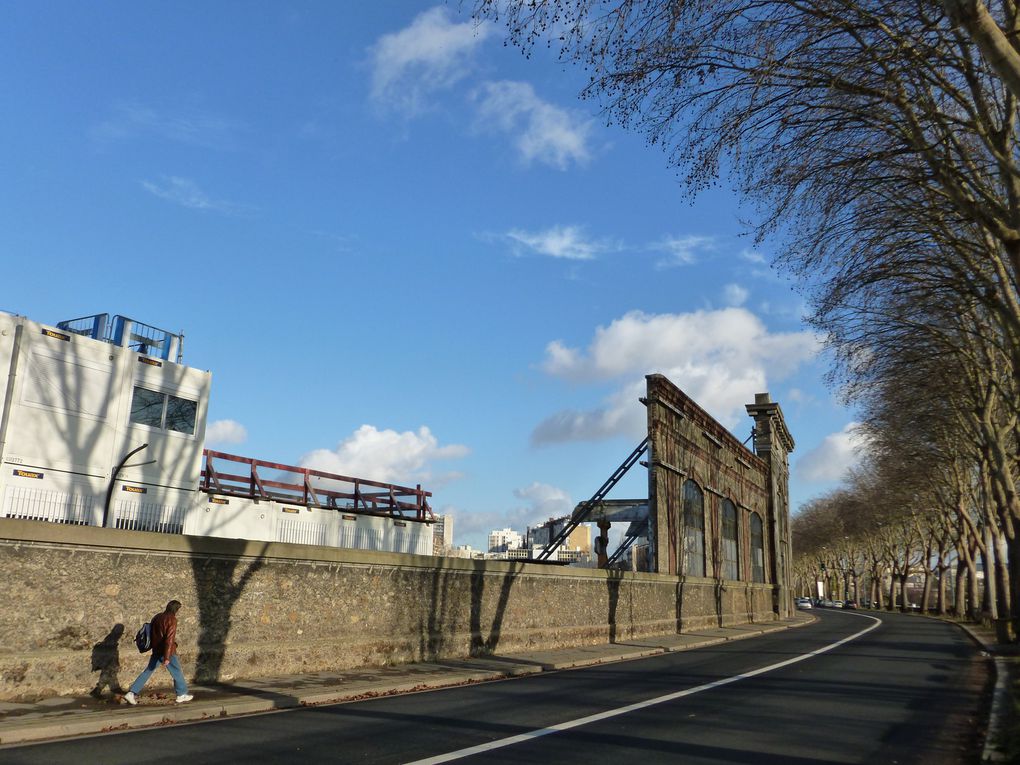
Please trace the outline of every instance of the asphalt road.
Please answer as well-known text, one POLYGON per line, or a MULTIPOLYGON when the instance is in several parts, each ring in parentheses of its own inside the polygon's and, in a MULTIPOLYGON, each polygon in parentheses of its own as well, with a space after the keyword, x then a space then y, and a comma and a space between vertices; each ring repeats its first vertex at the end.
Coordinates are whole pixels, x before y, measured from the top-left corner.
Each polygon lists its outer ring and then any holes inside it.
POLYGON ((431 762, 488 763, 612 762, 753 763, 757 765, 798 765, 804 763, 883 763, 941 765, 976 762, 987 667, 963 631, 939 621, 906 615, 876 615, 866 612, 817 611, 818 624, 708 648, 607 665, 408 695, 0 750, 0 763, 91 763, 267 763, 312 762, 389 763, 431 762))

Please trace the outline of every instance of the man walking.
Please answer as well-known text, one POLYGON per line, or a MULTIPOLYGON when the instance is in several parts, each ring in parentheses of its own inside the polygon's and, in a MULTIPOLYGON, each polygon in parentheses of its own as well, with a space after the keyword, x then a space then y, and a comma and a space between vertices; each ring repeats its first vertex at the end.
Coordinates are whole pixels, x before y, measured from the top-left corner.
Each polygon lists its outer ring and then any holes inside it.
POLYGON ((151 675, 160 663, 168 670, 173 679, 177 704, 184 703, 193 699, 193 695, 188 694, 186 681, 178 658, 176 637, 177 621, 177 614, 182 604, 176 600, 171 600, 167 605, 165 611, 153 617, 151 621, 151 632, 152 654, 147 666, 132 684, 124 699, 128 704, 137 705, 136 695, 140 692, 151 675))

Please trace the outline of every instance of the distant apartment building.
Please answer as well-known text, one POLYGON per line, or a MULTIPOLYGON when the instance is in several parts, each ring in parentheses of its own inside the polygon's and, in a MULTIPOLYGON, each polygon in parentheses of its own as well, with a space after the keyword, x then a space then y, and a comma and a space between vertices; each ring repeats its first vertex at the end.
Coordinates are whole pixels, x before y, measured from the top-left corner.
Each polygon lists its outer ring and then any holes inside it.
MULTIPOLYGON (((537 527, 528 527, 526 532, 527 544, 530 547, 545 548, 566 526, 570 520, 568 515, 560 518, 550 519, 537 527)), ((587 557, 591 557, 591 528, 589 524, 581 524, 574 528, 560 546, 560 548, 587 557)), ((567 559, 561 556, 560 560, 567 559)))
POLYGON ((488 551, 491 553, 503 553, 509 550, 515 550, 522 547, 524 540, 521 534, 509 528, 490 531, 488 538, 488 551))
MULTIPOLYGON (((524 535, 509 528, 492 531, 489 535, 489 549, 486 557, 492 559, 526 560, 538 558, 550 541, 563 530, 569 521, 568 517, 549 520, 539 526, 527 528, 524 535)), ((583 524, 574 529, 552 555, 552 560, 568 562, 572 564, 585 565, 591 562, 591 533, 589 525, 583 524)))
POLYGON ((437 556, 449 555, 454 546, 453 543, 453 532, 454 518, 449 515, 436 515, 436 522, 432 525, 433 533, 433 554, 437 556))

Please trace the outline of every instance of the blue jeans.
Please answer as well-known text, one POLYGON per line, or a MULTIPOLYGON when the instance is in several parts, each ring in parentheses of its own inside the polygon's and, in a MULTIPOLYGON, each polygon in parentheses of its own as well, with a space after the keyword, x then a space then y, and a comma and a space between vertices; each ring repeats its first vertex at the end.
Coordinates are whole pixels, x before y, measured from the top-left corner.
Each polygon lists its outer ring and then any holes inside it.
MULTIPOLYGON (((187 694, 187 684, 176 653, 170 660, 166 667, 173 679, 175 692, 178 696, 187 694)), ((146 668, 140 674, 132 684, 129 690, 136 695, 140 692, 151 675, 162 662, 163 657, 152 654, 146 668)))

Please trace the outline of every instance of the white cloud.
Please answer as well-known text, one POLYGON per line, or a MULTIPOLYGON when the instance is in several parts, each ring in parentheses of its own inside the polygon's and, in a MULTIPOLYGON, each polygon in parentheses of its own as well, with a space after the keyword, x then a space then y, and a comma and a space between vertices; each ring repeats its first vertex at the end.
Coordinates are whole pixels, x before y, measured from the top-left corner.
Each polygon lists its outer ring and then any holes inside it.
POLYGON ((693 235, 679 237, 667 236, 652 244, 650 248, 668 253, 668 257, 658 262, 657 266, 661 268, 695 264, 697 260, 697 256, 700 251, 713 249, 714 237, 693 235))
POLYGON ((502 513, 483 511, 470 511, 452 506, 446 506, 439 513, 452 515, 454 519, 454 544, 458 546, 467 544, 476 550, 486 550, 487 534, 494 529, 504 528, 511 524, 502 513))
POLYGON ((488 535, 492 530, 510 527, 523 535, 527 526, 536 526, 551 517, 561 517, 573 511, 574 503, 569 494, 560 488, 540 482, 533 482, 526 486, 512 490, 513 494, 520 504, 507 510, 495 511, 470 511, 449 505, 436 512, 453 515, 455 545, 469 544, 476 549, 485 549, 488 535))
POLYGON ((850 422, 841 431, 826 436, 818 446, 804 454, 796 463, 795 470, 799 479, 811 482, 825 482, 841 480, 848 470, 857 465, 866 454, 869 443, 867 437, 861 433, 857 422, 850 422))
POLYGON ((786 376, 802 362, 812 357, 818 349, 818 341, 811 332, 770 333, 761 320, 747 309, 733 307, 717 310, 703 310, 680 314, 649 314, 639 311, 629 312, 606 327, 597 327, 586 356, 574 349, 567 349, 558 341, 550 342, 548 357, 543 369, 554 375, 580 381, 607 379, 637 371, 644 373, 667 367, 673 368, 696 362, 734 367, 767 361, 779 376, 786 376))
MULTIPOLYGON (((490 22, 465 21, 458 24, 449 8, 440 5, 422 12, 406 28, 382 36, 370 49, 371 73, 371 98, 382 109, 410 118, 428 111, 439 94, 450 89, 470 76, 475 68, 474 60, 479 47, 499 30, 490 22)), ((473 90, 475 131, 502 133, 511 137, 525 163, 538 162, 560 169, 587 162, 590 156, 588 142, 593 122, 582 114, 559 107, 541 98, 529 83, 514 81, 485 81, 473 90)))
POLYGON ((92 137, 100 141, 116 141, 148 136, 206 148, 225 149, 235 148, 237 133, 244 127, 239 123, 219 116, 194 112, 177 114, 164 113, 140 104, 120 104, 111 118, 95 126, 92 130, 92 137))
POLYGON ((492 24, 469 21, 456 24, 449 9, 443 6, 437 6, 420 13, 410 25, 396 32, 384 35, 371 47, 372 79, 371 92, 373 100, 382 107, 410 117, 427 110, 431 98, 436 92, 450 88, 471 73, 473 55, 478 46, 497 31, 492 24))
POLYGON ((477 129, 498 131, 515 137, 517 148, 525 162, 538 161, 561 170, 567 169, 571 163, 584 164, 590 159, 588 144, 592 121, 583 116, 556 106, 539 97, 529 83, 511 81, 485 82, 476 93, 477 109, 475 124, 477 129))
POLYGON ((607 242, 588 238, 581 227, 568 225, 552 227, 543 231, 531 232, 515 229, 507 232, 505 236, 513 242, 519 251, 523 247, 536 253, 550 257, 577 260, 591 260, 598 254, 614 248, 607 242))
POLYGON ((759 253, 749 249, 745 249, 740 253, 740 257, 747 262, 758 264, 766 264, 767 262, 766 258, 759 253))
POLYGON ((205 440, 207 444, 240 444, 246 442, 248 435, 246 428, 238 422, 229 419, 213 421, 207 425, 205 440))
POLYGON ((795 403, 802 404, 813 403, 816 399, 810 394, 797 387, 793 387, 788 390, 785 395, 786 400, 795 403))
POLYGON ((740 285, 733 283, 725 285, 723 292, 723 296, 726 303, 731 306, 740 306, 746 303, 750 293, 748 289, 740 285))
POLYGON ((163 177, 159 183, 145 180, 141 182, 142 187, 152 194, 160 198, 191 209, 228 213, 238 212, 239 208, 231 203, 221 200, 214 199, 207 194, 193 181, 189 179, 175 176, 163 177))
POLYGON ((531 442, 536 445, 576 441, 594 441, 621 435, 641 439, 646 427, 645 411, 637 399, 644 394, 644 380, 631 382, 607 398, 604 406, 591 410, 562 410, 545 419, 536 426, 531 435, 531 442))
POLYGON ((574 506, 569 494, 562 489, 540 482, 534 482, 527 486, 513 490, 514 496, 528 503, 526 507, 517 509, 514 514, 517 527, 522 528, 528 525, 535 525, 550 518, 563 516, 570 513, 574 506))
POLYGON ((771 333, 756 315, 743 308, 728 308, 720 310, 675 314, 650 315, 635 310, 603 327, 598 327, 586 353, 557 341, 548 344, 543 370, 552 375, 584 384, 618 379, 623 384, 605 400, 603 406, 587 411, 566 410, 554 414, 536 426, 531 436, 534 444, 579 440, 594 440, 620 435, 641 437, 645 429, 645 411, 638 401, 645 388, 643 375, 660 371, 729 428, 741 421, 746 403, 753 401, 753 393, 766 391, 769 379, 786 377, 817 353, 821 344, 811 332, 771 333))
MULTIPOLYGON (((436 482, 432 472, 432 463, 439 460, 462 458, 470 452, 462 445, 441 446, 428 427, 423 426, 416 432, 410 431, 398 432, 392 429, 380 430, 366 423, 332 449, 319 449, 302 456, 300 466, 353 477, 404 485, 430 481, 434 487, 436 482)), ((443 476, 447 481, 458 476, 454 474, 443 476)))

